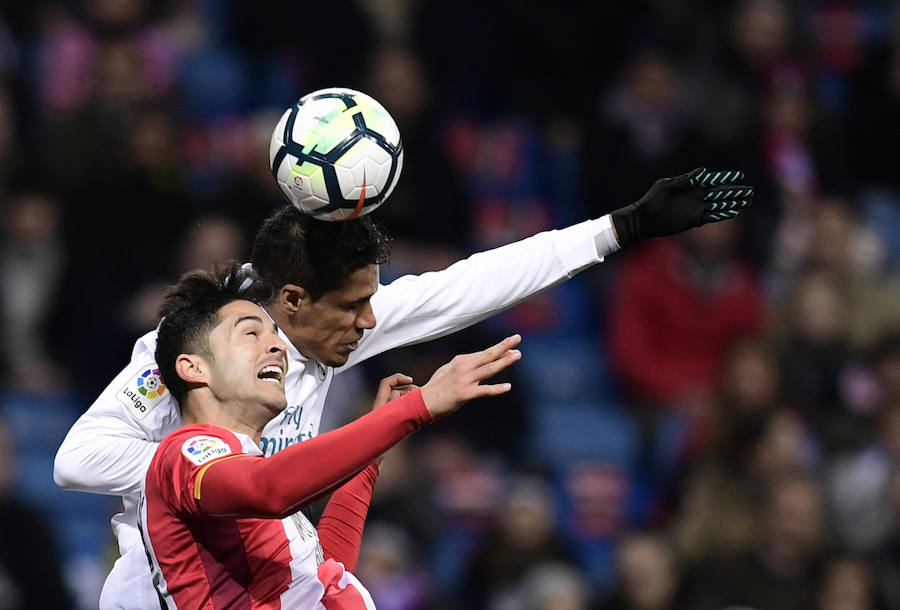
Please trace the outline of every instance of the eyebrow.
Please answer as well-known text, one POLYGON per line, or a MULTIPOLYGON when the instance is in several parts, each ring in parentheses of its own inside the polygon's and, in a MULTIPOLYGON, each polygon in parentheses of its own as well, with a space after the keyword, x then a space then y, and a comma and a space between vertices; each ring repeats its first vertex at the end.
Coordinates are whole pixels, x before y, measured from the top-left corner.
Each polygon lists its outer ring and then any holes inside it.
MULTIPOLYGON (((253 315, 241 316, 243 317, 238 318, 234 324, 233 328, 235 328, 241 323, 245 321, 250 321, 257 322, 264 325, 264 321, 260 317, 253 315)), ((272 322, 272 327, 273 333, 277 334, 279 329, 276 323, 272 322)))
POLYGON ((374 293, 365 295, 354 300, 346 302, 351 305, 359 305, 371 299, 374 293))
POLYGON ((259 316, 251 315, 246 315, 248 316, 243 316, 237 319, 234 324, 234 327, 237 327, 241 323, 245 321, 253 321, 262 324, 263 320, 259 316))

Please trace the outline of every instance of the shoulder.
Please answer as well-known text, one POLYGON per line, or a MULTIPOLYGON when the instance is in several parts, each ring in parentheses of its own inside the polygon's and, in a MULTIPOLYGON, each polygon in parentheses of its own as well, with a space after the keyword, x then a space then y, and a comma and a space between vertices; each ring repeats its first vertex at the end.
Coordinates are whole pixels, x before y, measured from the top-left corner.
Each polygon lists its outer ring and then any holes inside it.
POLYGON ((132 360, 149 357, 153 359, 156 347, 158 334, 158 329, 153 329, 142 336, 136 341, 132 351, 132 360))
POLYGON ((156 331, 154 330, 139 338, 133 348, 130 362, 116 375, 90 407, 89 412, 98 415, 119 417, 139 427, 151 430, 169 425, 178 420, 176 403, 165 385, 155 359, 156 331))
POLYGON ((230 455, 243 453, 241 442, 235 434, 226 429, 215 426, 203 424, 195 424, 181 427, 165 437, 161 442, 156 456, 159 462, 180 463, 188 467, 200 467, 216 459, 230 455))
POLYGON ((162 405, 168 405, 168 409, 161 409, 167 411, 176 407, 175 402, 167 388, 152 354, 144 354, 143 358, 134 359, 107 389, 106 393, 124 407, 130 417, 140 422, 162 405))

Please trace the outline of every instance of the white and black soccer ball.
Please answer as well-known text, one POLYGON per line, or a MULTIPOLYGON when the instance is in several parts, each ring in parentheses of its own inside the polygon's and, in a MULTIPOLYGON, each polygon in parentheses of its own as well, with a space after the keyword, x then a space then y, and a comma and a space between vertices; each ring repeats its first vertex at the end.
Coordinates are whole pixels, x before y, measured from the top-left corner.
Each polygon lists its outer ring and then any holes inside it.
POLYGON ((319 219, 331 221, 349 220, 371 212, 385 201, 396 184, 402 169, 403 151, 399 129, 388 111, 369 95, 348 88, 327 88, 309 93, 285 111, 274 130, 270 142, 270 167, 280 190, 290 202, 303 212, 319 219))

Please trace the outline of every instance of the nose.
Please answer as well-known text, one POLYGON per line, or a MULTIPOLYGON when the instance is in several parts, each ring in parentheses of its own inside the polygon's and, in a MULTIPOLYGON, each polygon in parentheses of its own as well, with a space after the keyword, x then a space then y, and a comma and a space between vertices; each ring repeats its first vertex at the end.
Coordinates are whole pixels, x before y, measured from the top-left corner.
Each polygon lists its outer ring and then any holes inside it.
POLYGON ((286 353, 287 348, 285 342, 276 333, 273 337, 268 350, 269 353, 286 353))
POLYGON ((355 322, 355 327, 362 330, 371 329, 376 326, 376 320, 374 312, 370 303, 366 302, 359 313, 355 322))

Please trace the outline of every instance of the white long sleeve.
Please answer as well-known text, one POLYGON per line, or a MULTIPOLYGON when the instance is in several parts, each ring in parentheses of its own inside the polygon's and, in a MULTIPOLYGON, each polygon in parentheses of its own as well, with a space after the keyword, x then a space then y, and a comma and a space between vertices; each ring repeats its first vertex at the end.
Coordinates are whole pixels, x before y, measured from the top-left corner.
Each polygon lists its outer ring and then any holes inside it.
POLYGON ((580 271, 603 260, 603 256, 618 249, 612 230, 609 215, 597 219, 586 221, 561 230, 546 231, 520 241, 470 256, 441 271, 402 277, 387 285, 381 286, 372 298, 372 305, 377 322, 376 327, 367 332, 345 366, 335 370, 337 374, 353 365, 377 354, 397 347, 431 340, 470 326, 492 315, 515 305, 570 278, 580 271))

